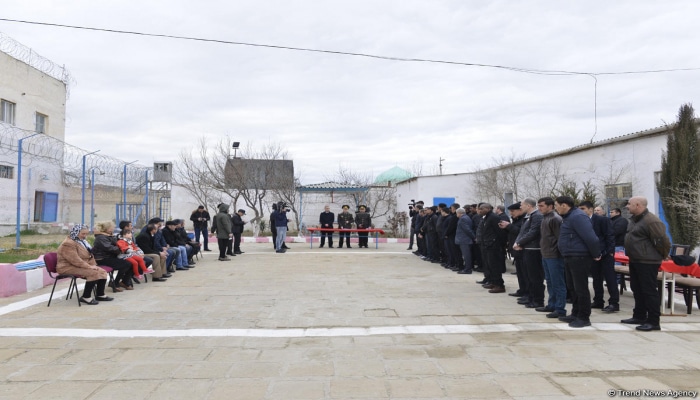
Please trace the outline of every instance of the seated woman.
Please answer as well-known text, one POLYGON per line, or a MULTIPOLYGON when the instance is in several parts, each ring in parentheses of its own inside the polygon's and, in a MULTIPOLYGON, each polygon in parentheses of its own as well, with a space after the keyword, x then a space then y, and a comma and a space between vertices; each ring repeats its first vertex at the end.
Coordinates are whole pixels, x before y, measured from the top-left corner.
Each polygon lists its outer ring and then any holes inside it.
POLYGON ((110 301, 114 299, 105 295, 105 288, 108 275, 103 269, 98 267, 92 253, 90 244, 85 240, 89 232, 89 228, 85 225, 76 224, 71 230, 69 236, 62 242, 57 251, 57 264, 56 269, 59 274, 66 274, 77 275, 85 278, 87 282, 84 287, 83 295, 78 300, 85 304, 94 305, 99 304, 99 301, 110 301), (92 293, 96 285, 96 298, 92 299, 92 293))
POLYGON ((118 271, 115 280, 115 285, 121 286, 121 288, 117 287, 115 291, 123 291, 122 287, 127 290, 133 290, 132 279, 132 268, 130 263, 123 259, 119 259, 118 255, 122 253, 120 249, 117 245, 117 237, 113 235, 115 224, 111 221, 97 223, 95 234, 95 240, 93 246, 93 254, 97 264, 111 267, 118 271))

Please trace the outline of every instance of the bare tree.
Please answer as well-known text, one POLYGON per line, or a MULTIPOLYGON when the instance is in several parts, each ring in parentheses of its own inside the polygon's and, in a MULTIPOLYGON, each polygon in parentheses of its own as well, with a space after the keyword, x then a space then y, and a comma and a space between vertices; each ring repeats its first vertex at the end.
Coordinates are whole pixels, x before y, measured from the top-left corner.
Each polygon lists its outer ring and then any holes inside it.
POLYGON ((347 192, 346 195, 355 205, 364 204, 369 207, 369 211, 372 218, 380 217, 391 214, 396 210, 396 188, 389 184, 385 185, 373 185, 373 178, 371 174, 355 171, 345 166, 340 165, 335 175, 331 177, 327 177, 328 180, 347 185, 356 185, 362 188, 368 188, 368 190, 359 190, 356 192, 347 192))
POLYGON ((472 183, 475 187, 479 200, 500 203, 504 201, 504 194, 507 192, 512 192, 515 200, 519 199, 519 195, 521 184, 521 178, 524 172, 522 165, 521 166, 524 156, 511 151, 510 155, 493 158, 492 165, 485 169, 479 169, 472 177, 472 183))
POLYGON ((209 209, 216 210, 216 205, 222 203, 231 203, 235 209, 240 193, 235 189, 227 186, 225 180, 225 165, 230 153, 231 143, 230 139, 221 139, 214 147, 204 138, 200 138, 197 148, 182 151, 179 155, 179 162, 174 172, 174 182, 183 187, 190 195, 201 203, 207 205, 209 209))
POLYGON ((253 171, 245 171, 233 168, 229 165, 232 160, 231 152, 233 141, 227 137, 213 145, 204 138, 200 139, 197 148, 182 151, 179 158, 179 165, 175 172, 175 182, 183 187, 194 198, 213 209, 220 203, 231 204, 235 210, 241 199, 254 215, 250 222, 255 234, 259 227, 259 221, 265 217, 266 203, 266 197, 271 187, 280 187, 282 183, 274 181, 280 175, 273 173, 274 164, 266 161, 287 159, 287 152, 278 144, 270 143, 256 150, 250 142, 237 152, 241 158, 263 161, 255 164, 257 168, 253 171))
POLYGON ((561 164, 559 160, 551 159, 546 159, 528 163, 523 166, 524 171, 522 185, 520 186, 524 188, 523 197, 532 197, 536 199, 544 197, 551 196, 561 186, 565 179, 565 175, 561 168, 561 164))

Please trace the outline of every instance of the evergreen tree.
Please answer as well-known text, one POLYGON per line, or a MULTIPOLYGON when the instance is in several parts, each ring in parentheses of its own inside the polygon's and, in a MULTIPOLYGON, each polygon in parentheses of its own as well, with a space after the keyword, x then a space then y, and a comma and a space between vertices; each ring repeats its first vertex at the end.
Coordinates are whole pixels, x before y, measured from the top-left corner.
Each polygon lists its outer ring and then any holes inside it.
POLYGON ((686 244, 696 247, 700 241, 700 232, 695 224, 689 222, 692 216, 700 213, 692 194, 700 189, 697 185, 700 174, 700 145, 697 134, 697 127, 694 115, 694 110, 691 104, 685 104, 680 107, 678 115, 678 120, 668 137, 666 151, 662 157, 662 165, 659 182, 657 188, 661 198, 666 219, 668 223, 673 242, 679 244, 686 244))

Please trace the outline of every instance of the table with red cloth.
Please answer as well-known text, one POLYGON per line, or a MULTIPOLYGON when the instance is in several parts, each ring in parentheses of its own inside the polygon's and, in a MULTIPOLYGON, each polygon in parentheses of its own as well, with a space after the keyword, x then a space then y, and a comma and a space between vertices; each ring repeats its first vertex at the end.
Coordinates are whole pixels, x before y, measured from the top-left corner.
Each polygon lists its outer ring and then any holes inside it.
POLYGON ((381 229, 352 229, 330 228, 306 228, 311 233, 310 248, 314 247, 313 246, 313 238, 315 232, 319 232, 319 238, 322 232, 341 232, 339 231, 346 232, 360 232, 375 233, 375 248, 378 248, 378 235, 386 233, 381 229))
MULTIPOLYGON (((669 291, 671 294, 675 292, 675 274, 681 274, 700 278, 700 266, 697 262, 689 266, 681 266, 673 262, 673 259, 667 259, 662 261, 659 270, 662 274, 661 282, 662 280, 661 292, 662 314, 665 313, 666 305, 666 292, 664 289, 668 283, 670 289, 669 291)), ((629 257, 622 252, 617 252, 614 257, 616 261, 622 264, 629 265, 629 257)), ((674 313, 674 302, 670 300, 670 312, 672 316, 674 313)))

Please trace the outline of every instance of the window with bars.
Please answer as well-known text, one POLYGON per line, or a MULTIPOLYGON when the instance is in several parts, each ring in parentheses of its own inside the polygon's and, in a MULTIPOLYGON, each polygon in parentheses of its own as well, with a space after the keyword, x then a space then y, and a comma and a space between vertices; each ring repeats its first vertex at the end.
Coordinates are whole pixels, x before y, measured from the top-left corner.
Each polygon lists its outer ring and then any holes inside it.
POLYGON ((7 123, 11 125, 15 125, 15 107, 16 107, 15 103, 2 99, 0 99, 0 121, 7 123))
POLYGON ((13 179, 14 177, 14 167, 10 166, 2 165, 0 165, 0 178, 9 179, 13 179))

